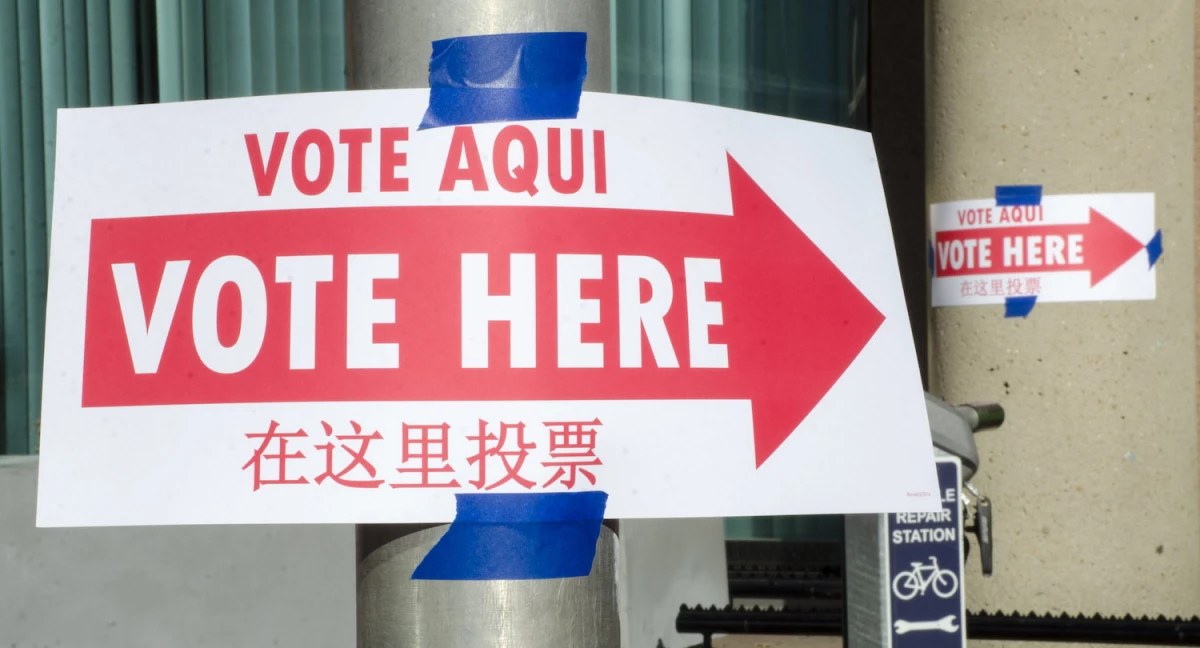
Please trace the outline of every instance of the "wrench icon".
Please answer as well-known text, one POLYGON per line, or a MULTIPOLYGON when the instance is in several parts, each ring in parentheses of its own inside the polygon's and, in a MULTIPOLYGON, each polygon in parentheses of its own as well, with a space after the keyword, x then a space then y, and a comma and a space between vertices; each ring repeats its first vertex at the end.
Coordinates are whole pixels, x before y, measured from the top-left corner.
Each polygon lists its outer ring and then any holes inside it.
POLYGON ((896 634, 901 635, 914 631, 939 630, 949 633, 957 631, 960 627, 955 623, 956 615, 948 615, 940 619, 932 621, 920 621, 916 622, 912 621, 900 620, 895 621, 894 626, 896 634))

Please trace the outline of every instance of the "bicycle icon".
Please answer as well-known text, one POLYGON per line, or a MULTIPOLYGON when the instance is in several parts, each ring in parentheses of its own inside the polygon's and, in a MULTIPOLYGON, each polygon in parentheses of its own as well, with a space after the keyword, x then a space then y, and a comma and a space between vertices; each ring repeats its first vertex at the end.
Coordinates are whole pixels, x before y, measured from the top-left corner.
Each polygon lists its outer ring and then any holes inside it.
POLYGON ((919 595, 924 595, 931 585, 934 592, 939 598, 949 598, 957 592, 959 583, 956 575, 950 569, 939 569, 936 557, 931 556, 929 565, 918 562, 912 562, 912 570, 899 573, 894 580, 892 585, 893 593, 901 600, 910 600, 919 595))

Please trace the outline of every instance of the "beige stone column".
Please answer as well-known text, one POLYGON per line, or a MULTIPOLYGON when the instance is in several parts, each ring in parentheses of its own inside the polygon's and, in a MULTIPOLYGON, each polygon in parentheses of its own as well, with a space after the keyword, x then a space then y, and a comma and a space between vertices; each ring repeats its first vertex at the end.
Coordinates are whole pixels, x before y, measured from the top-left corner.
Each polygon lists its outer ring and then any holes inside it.
POLYGON ((952 400, 998 399, 1009 414, 1004 427, 978 436, 983 467, 975 482, 992 498, 995 508, 995 576, 982 578, 974 551, 966 583, 969 609, 1132 614, 1195 614, 1200 612, 1200 478, 1198 474, 1193 184, 1194 0, 928 0, 927 200, 934 202, 990 197, 998 184, 1042 184, 1046 194, 1153 192, 1166 250, 1157 267, 1157 300, 1139 302, 1039 303, 1028 319, 1004 319, 1002 306, 939 308, 932 314, 932 390, 952 400))
MULTIPOLYGON (((1200 187, 1200 102, 1194 102, 1193 111, 1193 136, 1195 141, 1193 165, 1194 172, 1193 176, 1194 188, 1200 187)), ((1194 66, 1195 92, 1194 96, 1200 96, 1200 0, 1196 0, 1195 25, 1194 38, 1198 39, 1194 45, 1193 50, 1195 55, 1193 59, 1194 66)), ((1194 231, 1196 236, 1194 240, 1194 251, 1200 254, 1200 218, 1194 225, 1194 231)), ((1200 299, 1197 299, 1196 311, 1198 320, 1196 335, 1197 346, 1200 350, 1200 299)), ((1200 355, 1198 355, 1197 393, 1198 397, 1198 416, 1200 416, 1200 355)), ((1200 192, 1194 192, 1194 213, 1200 214, 1200 192)), ((1200 264, 1194 264, 1196 285, 1200 287, 1200 264)))

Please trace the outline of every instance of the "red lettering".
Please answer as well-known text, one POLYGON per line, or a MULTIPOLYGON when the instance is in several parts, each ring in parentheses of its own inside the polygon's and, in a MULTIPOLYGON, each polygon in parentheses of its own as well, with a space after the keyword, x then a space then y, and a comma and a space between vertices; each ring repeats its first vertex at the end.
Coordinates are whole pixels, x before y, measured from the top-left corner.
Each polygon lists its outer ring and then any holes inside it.
POLYGON ((372 141, 371 129, 367 128, 345 129, 340 130, 339 142, 346 145, 349 159, 347 190, 351 193, 358 193, 362 191, 362 155, 363 145, 372 141))
POLYGON ((457 182, 461 180, 466 180, 471 182, 474 191, 487 191, 487 184, 478 148, 472 128, 464 126, 457 126, 454 130, 439 190, 444 191, 453 191, 457 182), (464 155, 466 159, 466 167, 461 164, 464 155))
POLYGON ((404 177, 399 178, 395 176, 396 168, 406 166, 407 162, 407 153, 402 151, 398 152, 394 150, 397 142, 408 142, 408 128, 403 126, 398 128, 381 128, 380 177, 380 192, 401 192, 408 191, 408 179, 404 177))
MULTIPOLYGON (((988 224, 992 223, 993 217, 991 207, 984 209, 979 209, 957 210, 956 214, 960 226, 971 225, 969 226, 988 224)), ((1001 222, 1004 222, 1004 213, 1002 211, 1001 222)))
POLYGON ((607 192, 606 172, 606 163, 604 131, 598 130, 593 133, 595 172, 595 192, 598 194, 603 194, 607 192))
POLYGON ((305 455, 300 451, 289 453, 287 449, 288 439, 308 437, 307 433, 301 429, 294 432, 277 432, 279 424, 272 420, 267 431, 263 433, 250 433, 244 435, 251 439, 263 439, 250 460, 242 466, 243 471, 253 465, 253 487, 256 492, 263 485, 304 484, 309 483, 306 477, 294 477, 288 480, 286 471, 288 459, 304 459, 305 455), (276 474, 273 478, 263 475, 263 463, 271 461, 275 462, 276 474), (267 454, 274 440, 276 442, 277 454, 267 454))
POLYGON ((487 432, 487 421, 479 420, 478 436, 468 436, 466 440, 478 442, 478 454, 468 457, 468 463, 477 465, 478 478, 467 482, 478 490, 482 489, 491 490, 512 480, 527 489, 532 489, 536 482, 521 476, 520 471, 529 454, 529 450, 536 449, 536 444, 531 441, 527 443, 524 436, 526 430, 523 422, 512 424, 500 422, 498 435, 487 432), (489 484, 487 474, 488 462, 489 457, 500 457, 505 475, 489 484), (510 432, 515 432, 515 447, 507 442, 510 432))
POLYGON ((548 153, 549 181, 552 188, 560 194, 573 194, 579 191, 583 182, 583 131, 579 129, 570 129, 570 148, 571 172, 567 179, 562 178, 561 129, 557 128, 550 128, 548 135, 548 153))
POLYGON ((320 194, 327 189, 332 179, 334 168, 334 154, 332 141, 324 131, 317 129, 309 129, 299 135, 293 147, 292 160, 292 171, 294 184, 300 192, 310 196, 320 194), (306 168, 307 152, 310 146, 315 144, 318 152, 318 170, 316 178, 310 180, 307 176, 306 168))
POLYGON ((278 132, 274 136, 268 161, 264 166, 259 140, 257 134, 246 134, 245 139, 253 176, 257 191, 260 196, 267 196, 271 195, 281 162, 288 135, 288 132, 278 132))
POLYGON ((591 421, 561 422, 545 422, 546 427, 550 430, 550 446, 549 453, 552 461, 543 462, 543 466, 557 468, 556 473, 543 485, 544 489, 557 481, 569 491, 575 487, 577 474, 581 474, 593 485, 597 484, 595 475, 584 467, 603 465, 601 461, 595 454, 597 427, 603 424, 598 418, 591 421))
POLYGON ((518 125, 510 125, 501 130, 494 143, 493 156, 494 172, 498 183, 505 190, 514 193, 525 192, 534 197, 538 191, 534 183, 537 174, 538 160, 537 144, 532 132, 526 127, 518 125), (509 162, 513 142, 519 143, 522 151, 522 164, 511 168, 509 162))
POLYGON ((395 470, 403 476, 409 473, 416 473, 410 480, 389 484, 393 489, 419 487, 429 487, 456 488, 461 485, 454 477, 455 469, 448 463, 450 437, 448 424, 432 425, 410 425, 405 422, 402 426, 402 467, 395 470), (437 481, 435 475, 449 472, 449 476, 437 481))
POLYGON ((334 437, 332 425, 324 421, 321 422, 327 438, 332 437, 341 442, 349 441, 358 444, 358 448, 353 448, 343 443, 339 447, 352 456, 344 467, 335 472, 333 458, 336 448, 331 438, 323 445, 315 446, 315 450, 325 450, 326 467, 324 472, 315 478, 315 483, 319 485, 326 479, 343 486, 354 488, 377 488, 383 483, 384 479, 354 479, 346 478, 347 474, 361 467, 367 476, 374 478, 377 472, 375 466, 365 457, 371 440, 383 441, 383 437, 378 430, 366 436, 362 436, 362 426, 351 419, 350 424, 353 434, 340 434, 334 437))
MULTIPOLYGON (((367 427, 351 419, 348 428, 335 429, 335 425, 321 419, 325 442, 317 445, 321 434, 309 434, 304 428, 283 432, 279 423, 271 419, 264 432, 246 433, 252 455, 243 465, 253 491, 275 486, 338 487, 357 489, 377 489, 388 483, 384 476, 399 473, 398 481, 388 484, 392 488, 461 488, 450 450, 451 438, 467 433, 442 425, 415 425, 401 421, 399 428, 367 427), (388 459, 378 446, 387 438, 400 443, 401 450, 388 459), (324 470, 317 475, 320 455, 324 454, 324 470)), ((479 419, 477 436, 465 436, 479 451, 465 459, 477 477, 466 482, 477 490, 491 490, 510 483, 528 490, 572 490, 578 485, 597 485, 597 467, 605 465, 596 453, 596 439, 603 424, 598 418, 573 421, 547 421, 533 428, 523 422, 499 424, 498 431, 488 432, 489 422, 479 419), (533 438, 544 440, 541 447, 533 438)))

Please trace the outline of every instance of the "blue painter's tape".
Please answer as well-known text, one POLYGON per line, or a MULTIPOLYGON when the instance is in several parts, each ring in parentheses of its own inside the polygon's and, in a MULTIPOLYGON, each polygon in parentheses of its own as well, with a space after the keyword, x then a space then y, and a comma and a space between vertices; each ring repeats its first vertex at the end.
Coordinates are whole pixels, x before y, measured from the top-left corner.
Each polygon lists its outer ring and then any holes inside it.
POLYGON ((935 250, 933 242, 928 242, 928 263, 930 272, 932 276, 936 276, 936 261, 935 250))
POLYGON ((445 126, 507 121, 551 119, 571 119, 577 116, 583 83, 587 73, 586 32, 544 32, 463 37, 434 41, 429 72, 430 94, 429 105, 419 129, 445 126))
POLYGON ((995 197, 997 206, 1009 206, 1040 205, 1042 197, 1042 185, 1012 185, 1008 186, 995 186, 995 197))
POLYGON ((412 580, 522 580, 579 577, 588 575, 591 571, 607 499, 607 493, 593 491, 568 493, 456 494, 457 515, 444 535, 412 573, 412 580))
POLYGON ((1028 317, 1035 305, 1037 300, 1037 295, 1028 296, 1007 297, 1005 303, 1005 318, 1022 317, 1028 317))
POLYGON ((1149 259, 1149 267, 1153 268, 1157 261, 1163 253, 1162 231, 1160 228, 1145 247, 1148 253, 1149 259))

